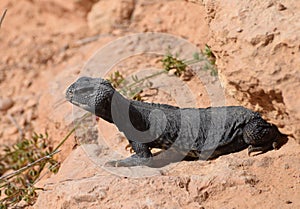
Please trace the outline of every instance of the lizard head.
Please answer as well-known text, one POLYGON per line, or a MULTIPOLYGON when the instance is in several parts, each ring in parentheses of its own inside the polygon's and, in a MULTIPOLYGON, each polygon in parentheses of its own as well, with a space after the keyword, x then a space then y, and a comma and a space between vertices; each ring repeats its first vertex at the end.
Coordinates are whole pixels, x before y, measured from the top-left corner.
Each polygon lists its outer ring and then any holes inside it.
POLYGON ((111 102, 115 90, 110 83, 106 80, 101 78, 81 77, 67 88, 66 93, 66 99, 71 103, 83 109, 93 113, 100 117, 104 117, 109 114, 110 114, 111 102))

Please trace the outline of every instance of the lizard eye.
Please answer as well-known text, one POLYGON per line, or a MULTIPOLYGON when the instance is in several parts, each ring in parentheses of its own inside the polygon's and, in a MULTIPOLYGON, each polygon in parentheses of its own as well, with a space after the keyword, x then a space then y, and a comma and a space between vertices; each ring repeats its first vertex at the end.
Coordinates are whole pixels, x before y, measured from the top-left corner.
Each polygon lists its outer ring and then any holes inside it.
POLYGON ((75 93, 78 94, 93 93, 94 89, 94 87, 84 87, 86 88, 81 88, 76 90, 75 93))
POLYGON ((65 95, 67 99, 71 99, 73 97, 73 93, 74 91, 72 90, 75 90, 71 87, 69 87, 66 91, 65 95))

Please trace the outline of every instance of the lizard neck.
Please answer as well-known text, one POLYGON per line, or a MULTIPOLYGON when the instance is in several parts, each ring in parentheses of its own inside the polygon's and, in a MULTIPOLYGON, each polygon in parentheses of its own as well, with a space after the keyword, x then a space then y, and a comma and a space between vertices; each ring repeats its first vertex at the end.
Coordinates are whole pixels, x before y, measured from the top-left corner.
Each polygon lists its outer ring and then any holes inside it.
POLYGON ((128 127, 132 127, 132 126, 136 129, 140 131, 144 131, 148 129, 150 125, 149 116, 151 112, 156 109, 161 110, 165 112, 178 110, 178 107, 174 107, 169 105, 150 103, 135 101, 129 100, 124 97, 118 92, 114 90, 114 94, 109 98, 109 102, 105 105, 101 104, 102 107, 106 107, 98 110, 100 111, 96 111, 96 115, 109 122, 114 124, 121 130, 128 130, 128 127))
POLYGON ((101 118, 110 123, 114 123, 119 120, 123 118, 124 114, 128 114, 128 107, 126 112, 126 107, 130 106, 130 101, 128 100, 124 97, 118 92, 117 91, 113 91, 113 93, 108 96, 107 97, 101 104, 97 105, 96 106, 95 115, 101 118))
POLYGON ((105 108, 107 109, 106 114, 102 114, 100 117, 109 122, 113 123, 122 131, 130 130, 127 128, 132 126, 139 130, 146 130, 148 126, 148 114, 147 114, 151 109, 147 103, 146 103, 142 105, 138 102, 126 99, 126 98, 122 96, 119 92, 115 91, 114 95, 113 95, 110 100, 110 104, 105 108))

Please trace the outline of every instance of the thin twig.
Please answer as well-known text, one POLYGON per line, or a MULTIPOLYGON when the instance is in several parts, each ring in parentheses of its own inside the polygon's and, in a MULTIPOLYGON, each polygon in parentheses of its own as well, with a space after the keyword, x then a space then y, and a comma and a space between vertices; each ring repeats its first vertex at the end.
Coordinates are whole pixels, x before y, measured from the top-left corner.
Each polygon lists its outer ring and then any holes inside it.
POLYGON ((55 151, 59 149, 69 137, 74 131, 75 133, 75 130, 79 127, 80 123, 80 121, 84 120, 85 119, 90 116, 92 115, 90 113, 86 113, 81 119, 74 127, 64 138, 56 147, 54 150, 55 151))
POLYGON ((55 163, 55 164, 50 166, 49 168, 50 169, 41 176, 38 177, 32 184, 32 186, 36 184, 38 182, 45 176, 51 172, 49 170, 50 170, 53 168, 54 168, 59 165, 60 165, 60 162, 59 162, 55 163))
POLYGON ((55 101, 54 105, 51 106, 55 109, 58 108, 58 107, 68 101, 64 98, 61 98, 63 99, 59 99, 56 103, 55 101))
POLYGON ((4 19, 7 12, 7 9, 5 9, 0 19, 0 29, 2 24, 2 23, 4 19))
POLYGON ((17 122, 14 117, 10 114, 9 113, 7 117, 9 118, 9 119, 16 127, 17 128, 20 135, 21 139, 23 139, 25 135, 24 134, 23 130, 22 129, 17 122))
POLYGON ((76 41, 75 44, 79 46, 82 45, 88 44, 92 42, 96 41, 100 38, 102 37, 109 36, 108 34, 97 34, 97 35, 81 39, 76 41))
POLYGON ((151 75, 145 77, 139 80, 138 81, 131 84, 127 86, 126 87, 126 88, 130 88, 139 83, 143 82, 148 79, 152 78, 161 74, 166 73, 166 70, 161 70, 163 71, 160 71, 151 75))
POLYGON ((50 159, 51 157, 59 152, 60 152, 60 150, 56 150, 54 151, 48 155, 41 158, 31 163, 30 163, 24 167, 23 167, 16 171, 8 174, 4 176, 0 177, 0 180, 8 179, 20 173, 21 173, 30 167, 31 167, 36 164, 46 159, 50 159))
MULTIPOLYGON (((1 177, 0 176, 0 181, 6 181, 12 177, 15 176, 36 164, 44 160, 49 159, 54 155, 61 151, 59 150, 58 150, 64 143, 69 137, 78 127, 80 125, 79 121, 71 131, 70 131, 53 151, 53 152, 48 155, 41 158, 31 163, 30 163, 24 167, 23 167, 18 170, 1 177)), ((89 114, 86 114, 80 119, 83 120, 92 114, 87 113, 89 114)))

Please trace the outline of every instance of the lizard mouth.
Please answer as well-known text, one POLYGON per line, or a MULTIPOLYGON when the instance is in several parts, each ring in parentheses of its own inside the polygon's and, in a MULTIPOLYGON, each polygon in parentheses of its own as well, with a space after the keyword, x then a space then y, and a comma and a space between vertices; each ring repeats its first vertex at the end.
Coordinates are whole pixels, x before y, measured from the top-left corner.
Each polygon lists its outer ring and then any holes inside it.
POLYGON ((72 104, 86 110, 90 110, 91 109, 90 106, 83 101, 79 98, 78 98, 74 95, 72 91, 68 91, 67 89, 66 95, 65 97, 67 101, 68 101, 72 104))
POLYGON ((75 92, 73 87, 72 86, 72 85, 66 90, 65 95, 66 100, 70 102, 70 103, 83 109, 89 111, 91 110, 91 108, 83 98, 85 97, 83 96, 80 97, 78 94, 77 96, 77 92, 75 92))
POLYGON ((83 109, 88 110, 91 108, 86 104, 81 103, 74 100, 69 100, 72 104, 77 106, 83 109))
POLYGON ((66 93, 66 97, 65 95, 66 100, 72 103, 72 101, 73 95, 71 94, 66 93))

